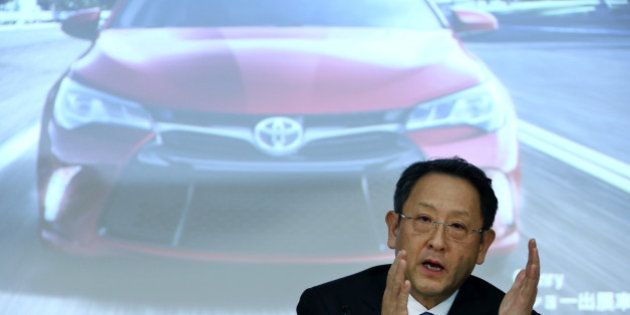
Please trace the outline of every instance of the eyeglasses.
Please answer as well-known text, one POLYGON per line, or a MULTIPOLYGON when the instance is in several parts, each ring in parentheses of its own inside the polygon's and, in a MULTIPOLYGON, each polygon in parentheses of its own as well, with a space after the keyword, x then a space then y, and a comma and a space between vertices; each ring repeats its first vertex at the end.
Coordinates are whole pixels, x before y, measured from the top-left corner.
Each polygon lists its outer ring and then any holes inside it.
POLYGON ((440 222, 433 220, 430 216, 424 215, 420 215, 416 217, 408 217, 401 213, 399 215, 401 219, 407 219, 412 221, 412 226, 414 231, 419 234, 426 234, 432 232, 433 228, 439 225, 444 226, 446 236, 450 239, 456 241, 463 241, 470 233, 483 233, 485 229, 482 228, 478 229, 470 229, 465 224, 456 222, 448 223, 450 222, 440 222))

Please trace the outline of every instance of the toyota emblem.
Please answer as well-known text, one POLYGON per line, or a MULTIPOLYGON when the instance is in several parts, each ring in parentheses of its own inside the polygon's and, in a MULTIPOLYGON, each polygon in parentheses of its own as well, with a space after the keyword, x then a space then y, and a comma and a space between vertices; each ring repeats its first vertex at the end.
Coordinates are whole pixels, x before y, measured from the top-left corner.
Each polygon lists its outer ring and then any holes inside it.
POLYGON ((255 126, 254 135, 255 143, 260 149, 269 154, 278 156, 285 155, 295 152, 302 144, 303 134, 303 129, 301 124, 297 121, 293 119, 285 117, 270 117, 261 121, 255 126))

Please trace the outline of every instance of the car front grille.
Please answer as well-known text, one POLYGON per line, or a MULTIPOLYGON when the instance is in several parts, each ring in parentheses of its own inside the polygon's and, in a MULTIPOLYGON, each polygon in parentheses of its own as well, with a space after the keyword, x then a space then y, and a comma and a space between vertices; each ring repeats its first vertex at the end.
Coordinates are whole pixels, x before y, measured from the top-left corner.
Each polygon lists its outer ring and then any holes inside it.
POLYGON ((162 144, 159 150, 165 158, 174 157, 183 157, 208 160, 253 161, 261 162, 284 161, 344 161, 373 158, 385 155, 389 155, 408 150, 412 145, 409 141, 398 134, 382 132, 339 137, 316 140, 305 145, 296 152, 286 156, 273 156, 263 152, 253 145, 245 141, 224 137, 186 132, 170 132, 162 135, 162 144))
POLYGON ((292 153, 276 155, 267 153, 256 145, 253 134, 256 124, 269 116, 255 115, 237 115, 198 113, 196 115, 186 112, 169 112, 168 115, 161 111, 157 116, 163 119, 160 123, 169 125, 168 129, 159 131, 160 145, 154 148, 166 161, 170 157, 212 160, 251 161, 263 162, 282 161, 350 161, 358 159, 368 159, 407 151, 414 145, 397 129, 397 125, 385 118, 388 112, 357 113, 333 115, 312 115, 292 117, 301 123, 304 133, 317 134, 292 153), (238 136, 227 136, 220 133, 229 130, 238 130, 238 136), (355 130, 361 128, 361 132, 347 133, 348 130, 355 130))

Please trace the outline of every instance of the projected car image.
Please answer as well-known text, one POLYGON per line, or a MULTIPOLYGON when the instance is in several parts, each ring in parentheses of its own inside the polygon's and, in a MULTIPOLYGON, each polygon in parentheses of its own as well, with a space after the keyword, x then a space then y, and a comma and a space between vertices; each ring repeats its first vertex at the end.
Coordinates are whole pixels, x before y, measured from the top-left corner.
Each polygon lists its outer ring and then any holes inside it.
POLYGON ((389 260, 392 252, 386 247, 384 215, 392 206, 394 184, 402 169, 416 160, 458 155, 482 167, 491 176, 501 204, 494 228, 498 231, 495 248, 508 248, 517 241, 519 168, 515 110, 506 90, 481 62, 462 46, 455 33, 497 28, 493 17, 472 11, 454 12, 455 23, 449 24, 433 3, 413 0, 319 1, 194 1, 130 0, 119 2, 102 26, 98 10, 86 11, 64 21, 63 29, 70 35, 95 41, 88 51, 75 62, 51 90, 43 114, 38 160, 38 183, 42 239, 66 251, 86 255, 137 253, 204 260, 320 263, 389 260))

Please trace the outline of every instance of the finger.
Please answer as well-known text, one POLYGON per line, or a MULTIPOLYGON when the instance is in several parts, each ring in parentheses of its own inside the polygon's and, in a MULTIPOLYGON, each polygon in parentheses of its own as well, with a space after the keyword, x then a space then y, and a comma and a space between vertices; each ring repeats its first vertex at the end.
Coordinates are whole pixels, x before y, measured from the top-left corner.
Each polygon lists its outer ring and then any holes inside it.
POLYGON ((397 267, 397 266, 399 259, 399 252, 395 257, 394 261, 393 262, 388 271, 386 281, 386 289, 388 289, 390 287, 393 280, 393 275, 395 274, 395 270, 397 267))
POLYGON ((528 278, 535 279, 537 282, 540 275, 540 261, 539 254, 537 246, 535 239, 530 239, 529 243, 529 247, 528 260, 526 268, 528 278))
POLYGON ((400 256, 401 258, 402 251, 397 253, 393 262, 389 269, 387 277, 387 282, 388 286, 392 284, 393 284, 394 278, 397 272, 398 267, 400 260, 400 256))
POLYGON ((540 263, 538 251, 535 240, 531 238, 529 242, 529 247, 528 260, 525 271, 526 271, 526 276, 524 280, 523 286, 523 290, 525 290, 529 296, 533 295, 535 296, 540 276, 540 263))
POLYGON ((402 252, 401 255, 396 272, 394 279, 394 283, 396 290, 396 294, 400 295, 403 289, 405 281, 405 272, 407 263, 406 260, 406 256, 404 252, 402 252))
POLYGON ((410 289, 411 285, 409 280, 405 280, 402 285, 400 293, 397 300, 397 308, 400 313, 402 313, 406 314, 407 310, 407 306, 410 289))
POLYGON ((525 275, 520 289, 520 293, 527 302, 533 306, 536 296, 537 292, 537 288, 540 276, 540 263, 538 251, 535 240, 534 239, 530 239, 528 248, 529 246, 528 260, 525 271, 525 275))
POLYGON ((512 286, 510 290, 519 290, 522 288, 525 276, 525 272, 526 273, 524 269, 521 269, 517 275, 512 286))
POLYGON ((401 284, 404 279, 404 270, 406 267, 406 260, 405 262, 406 255, 405 251, 401 250, 397 255, 393 263, 388 272, 386 284, 386 289, 387 293, 393 295, 392 298, 394 298, 400 291, 401 284))

